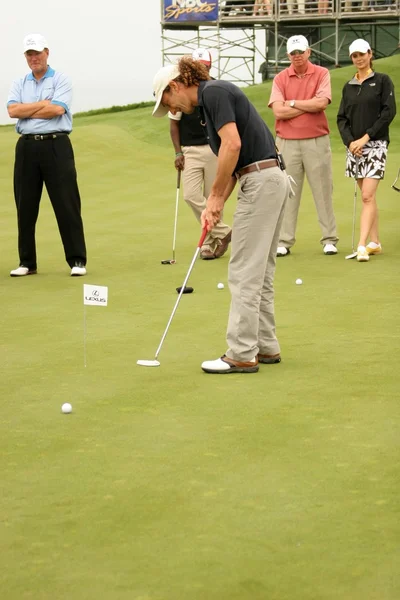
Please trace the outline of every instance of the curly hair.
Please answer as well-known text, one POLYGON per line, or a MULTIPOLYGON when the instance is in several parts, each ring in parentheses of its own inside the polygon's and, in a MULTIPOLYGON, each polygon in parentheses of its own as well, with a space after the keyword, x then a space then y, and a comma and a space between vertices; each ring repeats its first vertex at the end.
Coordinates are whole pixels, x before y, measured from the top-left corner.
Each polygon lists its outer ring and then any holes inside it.
POLYGON ((178 61, 179 75, 175 79, 175 81, 183 83, 185 87, 189 87, 194 85, 197 86, 199 85, 201 81, 206 81, 211 79, 208 71, 206 67, 202 62, 195 60, 188 56, 184 56, 178 61))

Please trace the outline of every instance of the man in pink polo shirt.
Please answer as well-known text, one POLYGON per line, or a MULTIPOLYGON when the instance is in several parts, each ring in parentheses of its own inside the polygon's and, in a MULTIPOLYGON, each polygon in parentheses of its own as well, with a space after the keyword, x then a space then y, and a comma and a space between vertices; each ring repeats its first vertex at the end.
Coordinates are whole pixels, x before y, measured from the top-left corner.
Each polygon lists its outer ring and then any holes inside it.
POLYGON ((276 143, 285 160, 287 173, 294 179, 297 185, 293 186, 294 194, 287 202, 276 256, 287 256, 296 239, 295 234, 303 184, 305 173, 312 192, 322 233, 321 243, 325 255, 337 255, 336 244, 338 240, 332 200, 333 187, 329 130, 325 109, 331 101, 331 88, 329 71, 323 67, 312 64, 309 60, 311 52, 306 38, 301 35, 289 37, 287 44, 287 53, 292 65, 275 76, 268 106, 272 108, 276 121, 276 143))

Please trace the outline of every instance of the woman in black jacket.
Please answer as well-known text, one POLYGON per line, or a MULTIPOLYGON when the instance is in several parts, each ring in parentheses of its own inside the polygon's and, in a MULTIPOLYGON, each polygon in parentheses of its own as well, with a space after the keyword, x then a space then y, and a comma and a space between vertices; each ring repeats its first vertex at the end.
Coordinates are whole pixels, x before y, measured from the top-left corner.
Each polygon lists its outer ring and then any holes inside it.
POLYGON ((379 237, 378 224, 378 210, 376 200, 376 194, 379 181, 383 179, 389 141, 389 126, 396 113, 396 106, 393 83, 388 75, 372 71, 372 53, 369 43, 362 39, 357 39, 349 46, 349 53, 357 72, 351 81, 346 83, 342 92, 342 98, 337 117, 337 123, 343 142, 347 148, 346 176, 356 178, 362 195, 362 208, 360 224, 360 236, 357 251, 357 261, 362 262, 368 261, 370 255, 379 254, 382 250, 379 237))

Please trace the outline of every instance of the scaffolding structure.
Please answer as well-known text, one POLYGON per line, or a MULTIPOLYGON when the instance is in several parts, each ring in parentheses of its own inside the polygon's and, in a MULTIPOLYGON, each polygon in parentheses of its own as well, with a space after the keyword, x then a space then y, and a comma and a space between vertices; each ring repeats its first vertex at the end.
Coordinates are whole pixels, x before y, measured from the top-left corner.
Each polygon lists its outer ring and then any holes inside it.
MULTIPOLYGON (((350 63, 347 51, 349 45, 356 37, 369 40, 375 58, 390 56, 400 51, 400 0, 271 0, 252 2, 241 0, 227 0, 219 3, 217 17, 212 21, 187 20, 174 22, 164 18, 164 2, 161 2, 162 52, 163 64, 174 62, 181 56, 200 46, 210 49, 214 59, 213 65, 218 73, 217 77, 242 85, 254 85, 262 63, 266 77, 271 77, 290 64, 286 55, 286 40, 292 35, 301 34, 306 36, 310 44, 313 62, 332 68, 343 66, 350 63)), ((178 5, 185 6, 185 0, 177 0, 178 5)), ((206 4, 208 0, 203 0, 199 5, 206 4)))

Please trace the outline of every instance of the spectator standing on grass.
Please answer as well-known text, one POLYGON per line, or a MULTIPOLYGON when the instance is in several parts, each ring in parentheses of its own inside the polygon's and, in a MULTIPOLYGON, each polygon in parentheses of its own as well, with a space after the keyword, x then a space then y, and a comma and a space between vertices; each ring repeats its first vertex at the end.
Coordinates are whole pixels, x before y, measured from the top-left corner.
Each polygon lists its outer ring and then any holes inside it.
POLYGON ((219 359, 202 362, 202 369, 208 373, 258 372, 258 363, 280 363, 280 350, 275 330, 273 278, 275 270, 275 259, 280 227, 289 190, 289 181, 278 165, 277 154, 273 138, 270 131, 242 91, 232 83, 224 81, 212 81, 204 65, 184 56, 177 65, 169 65, 159 70, 154 79, 153 85, 156 105, 152 115, 159 117, 178 110, 190 115, 199 105, 203 121, 206 125, 211 148, 218 157, 217 173, 202 216, 202 221, 211 229, 218 223, 226 201, 229 197, 238 178, 238 200, 233 222, 231 255, 228 275, 231 294, 231 303, 227 333, 228 351, 219 359))
POLYGON ((345 84, 337 117, 337 122, 340 134, 347 149, 346 168, 346 176, 356 178, 362 197, 362 208, 360 220, 360 234, 357 251, 357 261, 366 263, 371 255, 382 253, 379 233, 376 194, 380 180, 384 177, 389 140, 389 126, 396 114, 396 104, 393 83, 388 75, 375 72, 372 68, 372 51, 368 41, 358 38, 349 46, 349 54, 357 71, 354 77, 345 84))
POLYGON ((268 65, 267 61, 264 61, 260 66, 258 72, 259 73, 261 74, 262 79, 262 83, 263 83, 268 80, 268 65))
POLYGON ((287 51, 291 65, 275 76, 268 105, 273 111, 276 121, 276 143, 285 160, 287 172, 295 181, 294 196, 290 198, 286 206, 277 252, 278 257, 287 256, 295 242, 296 227, 304 179, 305 174, 312 192, 322 233, 321 242, 324 254, 329 255, 337 254, 336 244, 338 240, 332 200, 333 186, 330 143, 328 122, 324 111, 331 100, 331 89, 329 72, 326 68, 312 64, 309 60, 311 52, 306 38, 301 35, 289 37, 287 44, 287 51))
POLYGON ((64 248, 66 260, 70 267, 72 276, 81 276, 86 274, 86 250, 81 212, 81 203, 77 180, 73 151, 69 136, 72 129, 72 116, 71 112, 72 88, 70 81, 65 75, 52 69, 48 64, 49 49, 45 38, 39 34, 30 34, 23 40, 24 53, 31 72, 23 78, 15 81, 10 90, 7 105, 9 116, 17 119, 16 130, 20 137, 16 146, 14 172, 14 191, 18 221, 18 231, 19 267, 11 271, 13 278, 37 273, 35 232, 43 186, 45 184, 52 204, 64 248))
MULTIPOLYGON (((175 169, 182 171, 184 199, 191 208, 196 218, 199 222, 216 175, 217 163, 217 158, 210 148, 205 127, 201 125, 200 114, 197 106, 193 113, 187 115, 181 112, 175 114, 169 113, 170 121, 170 135, 175 151, 175 169)), ((205 260, 210 260, 222 257, 227 250, 231 239, 231 231, 229 226, 220 221, 208 234, 200 251, 200 257, 205 260)), ((201 61, 210 72, 212 64, 211 54, 207 49, 199 48, 192 52, 192 59, 201 61)))

